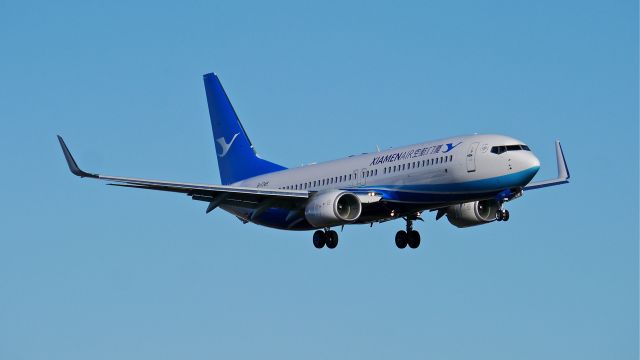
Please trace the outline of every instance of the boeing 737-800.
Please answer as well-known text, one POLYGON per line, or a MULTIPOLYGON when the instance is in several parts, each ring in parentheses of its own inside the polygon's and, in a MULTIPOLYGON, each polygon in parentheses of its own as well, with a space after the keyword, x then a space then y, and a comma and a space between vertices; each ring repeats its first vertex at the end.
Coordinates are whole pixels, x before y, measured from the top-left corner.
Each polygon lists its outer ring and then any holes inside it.
POLYGON ((446 215, 450 223, 459 228, 509 220, 510 214, 503 204, 521 196, 524 191, 568 183, 569 174, 560 143, 556 141, 557 178, 545 181, 531 182, 541 166, 539 160, 525 143, 511 137, 500 135, 475 135, 458 136, 289 169, 258 157, 217 76, 212 73, 204 75, 204 83, 222 185, 209 185, 109 176, 86 172, 80 169, 62 138, 57 136, 71 172, 77 176, 105 180, 111 185, 183 193, 196 200, 208 203, 206 214, 218 207, 238 217, 241 221, 284 230, 314 230, 313 243, 316 248, 336 248, 339 234, 331 228, 354 224, 372 224, 398 219, 405 220, 405 229, 396 232, 395 241, 398 248, 418 248, 421 235, 412 227, 425 211, 435 211, 437 220, 446 215))

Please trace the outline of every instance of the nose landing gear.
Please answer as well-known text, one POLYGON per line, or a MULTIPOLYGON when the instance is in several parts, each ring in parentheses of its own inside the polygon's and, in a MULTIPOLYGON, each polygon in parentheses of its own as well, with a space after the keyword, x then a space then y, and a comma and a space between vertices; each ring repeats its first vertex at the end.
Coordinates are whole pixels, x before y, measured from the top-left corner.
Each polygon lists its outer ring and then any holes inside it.
POLYGON ((520 197, 524 194, 522 188, 517 189, 506 189, 501 192, 496 196, 496 200, 499 204, 499 208, 496 212, 496 221, 508 221, 510 216, 509 211, 503 208, 504 203, 520 197))
POLYGON ((508 221, 510 216, 509 211, 505 209, 499 209, 496 213, 496 221, 508 221))

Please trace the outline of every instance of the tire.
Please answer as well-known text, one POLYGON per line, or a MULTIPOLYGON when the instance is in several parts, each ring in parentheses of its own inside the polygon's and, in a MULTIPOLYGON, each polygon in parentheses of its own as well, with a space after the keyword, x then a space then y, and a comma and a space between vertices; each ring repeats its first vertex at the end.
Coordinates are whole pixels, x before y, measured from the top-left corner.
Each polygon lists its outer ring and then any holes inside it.
POLYGON ((502 221, 503 219, 503 212, 500 210, 499 209, 496 213, 496 221, 502 221))
POLYGON ((396 233, 395 240, 396 246, 401 249, 404 249, 407 245, 407 233, 403 230, 401 230, 396 233))
POLYGON ((413 230, 408 233, 407 240, 407 242, 410 248, 415 249, 419 247, 421 241, 419 232, 415 230, 413 230))
POLYGON ((315 248, 320 249, 324 247, 327 239, 326 240, 327 237, 323 231, 319 230, 318 230, 314 232, 313 239, 313 244, 315 248))
POLYGON ((504 210, 503 217, 503 221, 508 221, 510 216, 509 212, 508 210, 504 210))
POLYGON ((327 248, 332 249, 336 248, 338 244, 338 235, 336 231, 330 230, 326 233, 326 244, 327 248))

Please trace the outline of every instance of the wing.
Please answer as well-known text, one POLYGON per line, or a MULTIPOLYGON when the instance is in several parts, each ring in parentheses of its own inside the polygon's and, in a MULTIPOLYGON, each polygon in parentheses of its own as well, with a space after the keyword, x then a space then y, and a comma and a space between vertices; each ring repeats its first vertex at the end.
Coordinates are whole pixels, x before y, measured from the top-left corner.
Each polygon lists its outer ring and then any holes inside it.
POLYGON ((523 188, 526 190, 529 190, 558 185, 565 184, 569 182, 570 175, 563 152, 562 147, 559 141, 556 141, 556 154, 558 174, 557 178, 542 181, 532 182, 523 188))
POLYGON ((306 191, 240 187, 221 185, 211 185, 175 182, 155 180, 110 176, 86 172, 80 169, 62 138, 58 137, 63 153, 71 172, 76 176, 109 181, 108 185, 173 192, 186 194, 196 200, 209 202, 207 213, 213 210, 218 206, 222 204, 234 205, 257 209, 262 209, 268 207, 281 207, 293 209, 297 208, 309 198, 310 193, 306 191))

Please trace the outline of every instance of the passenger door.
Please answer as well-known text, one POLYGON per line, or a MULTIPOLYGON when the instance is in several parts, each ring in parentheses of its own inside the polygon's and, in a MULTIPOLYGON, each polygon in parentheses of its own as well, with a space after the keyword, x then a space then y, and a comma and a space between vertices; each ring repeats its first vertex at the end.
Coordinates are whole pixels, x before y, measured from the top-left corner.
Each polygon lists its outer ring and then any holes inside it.
POLYGON ((466 161, 467 167, 467 171, 470 172, 475 172, 476 170, 476 163, 475 159, 477 150, 479 143, 480 142, 475 142, 471 144, 470 145, 468 149, 466 161))

